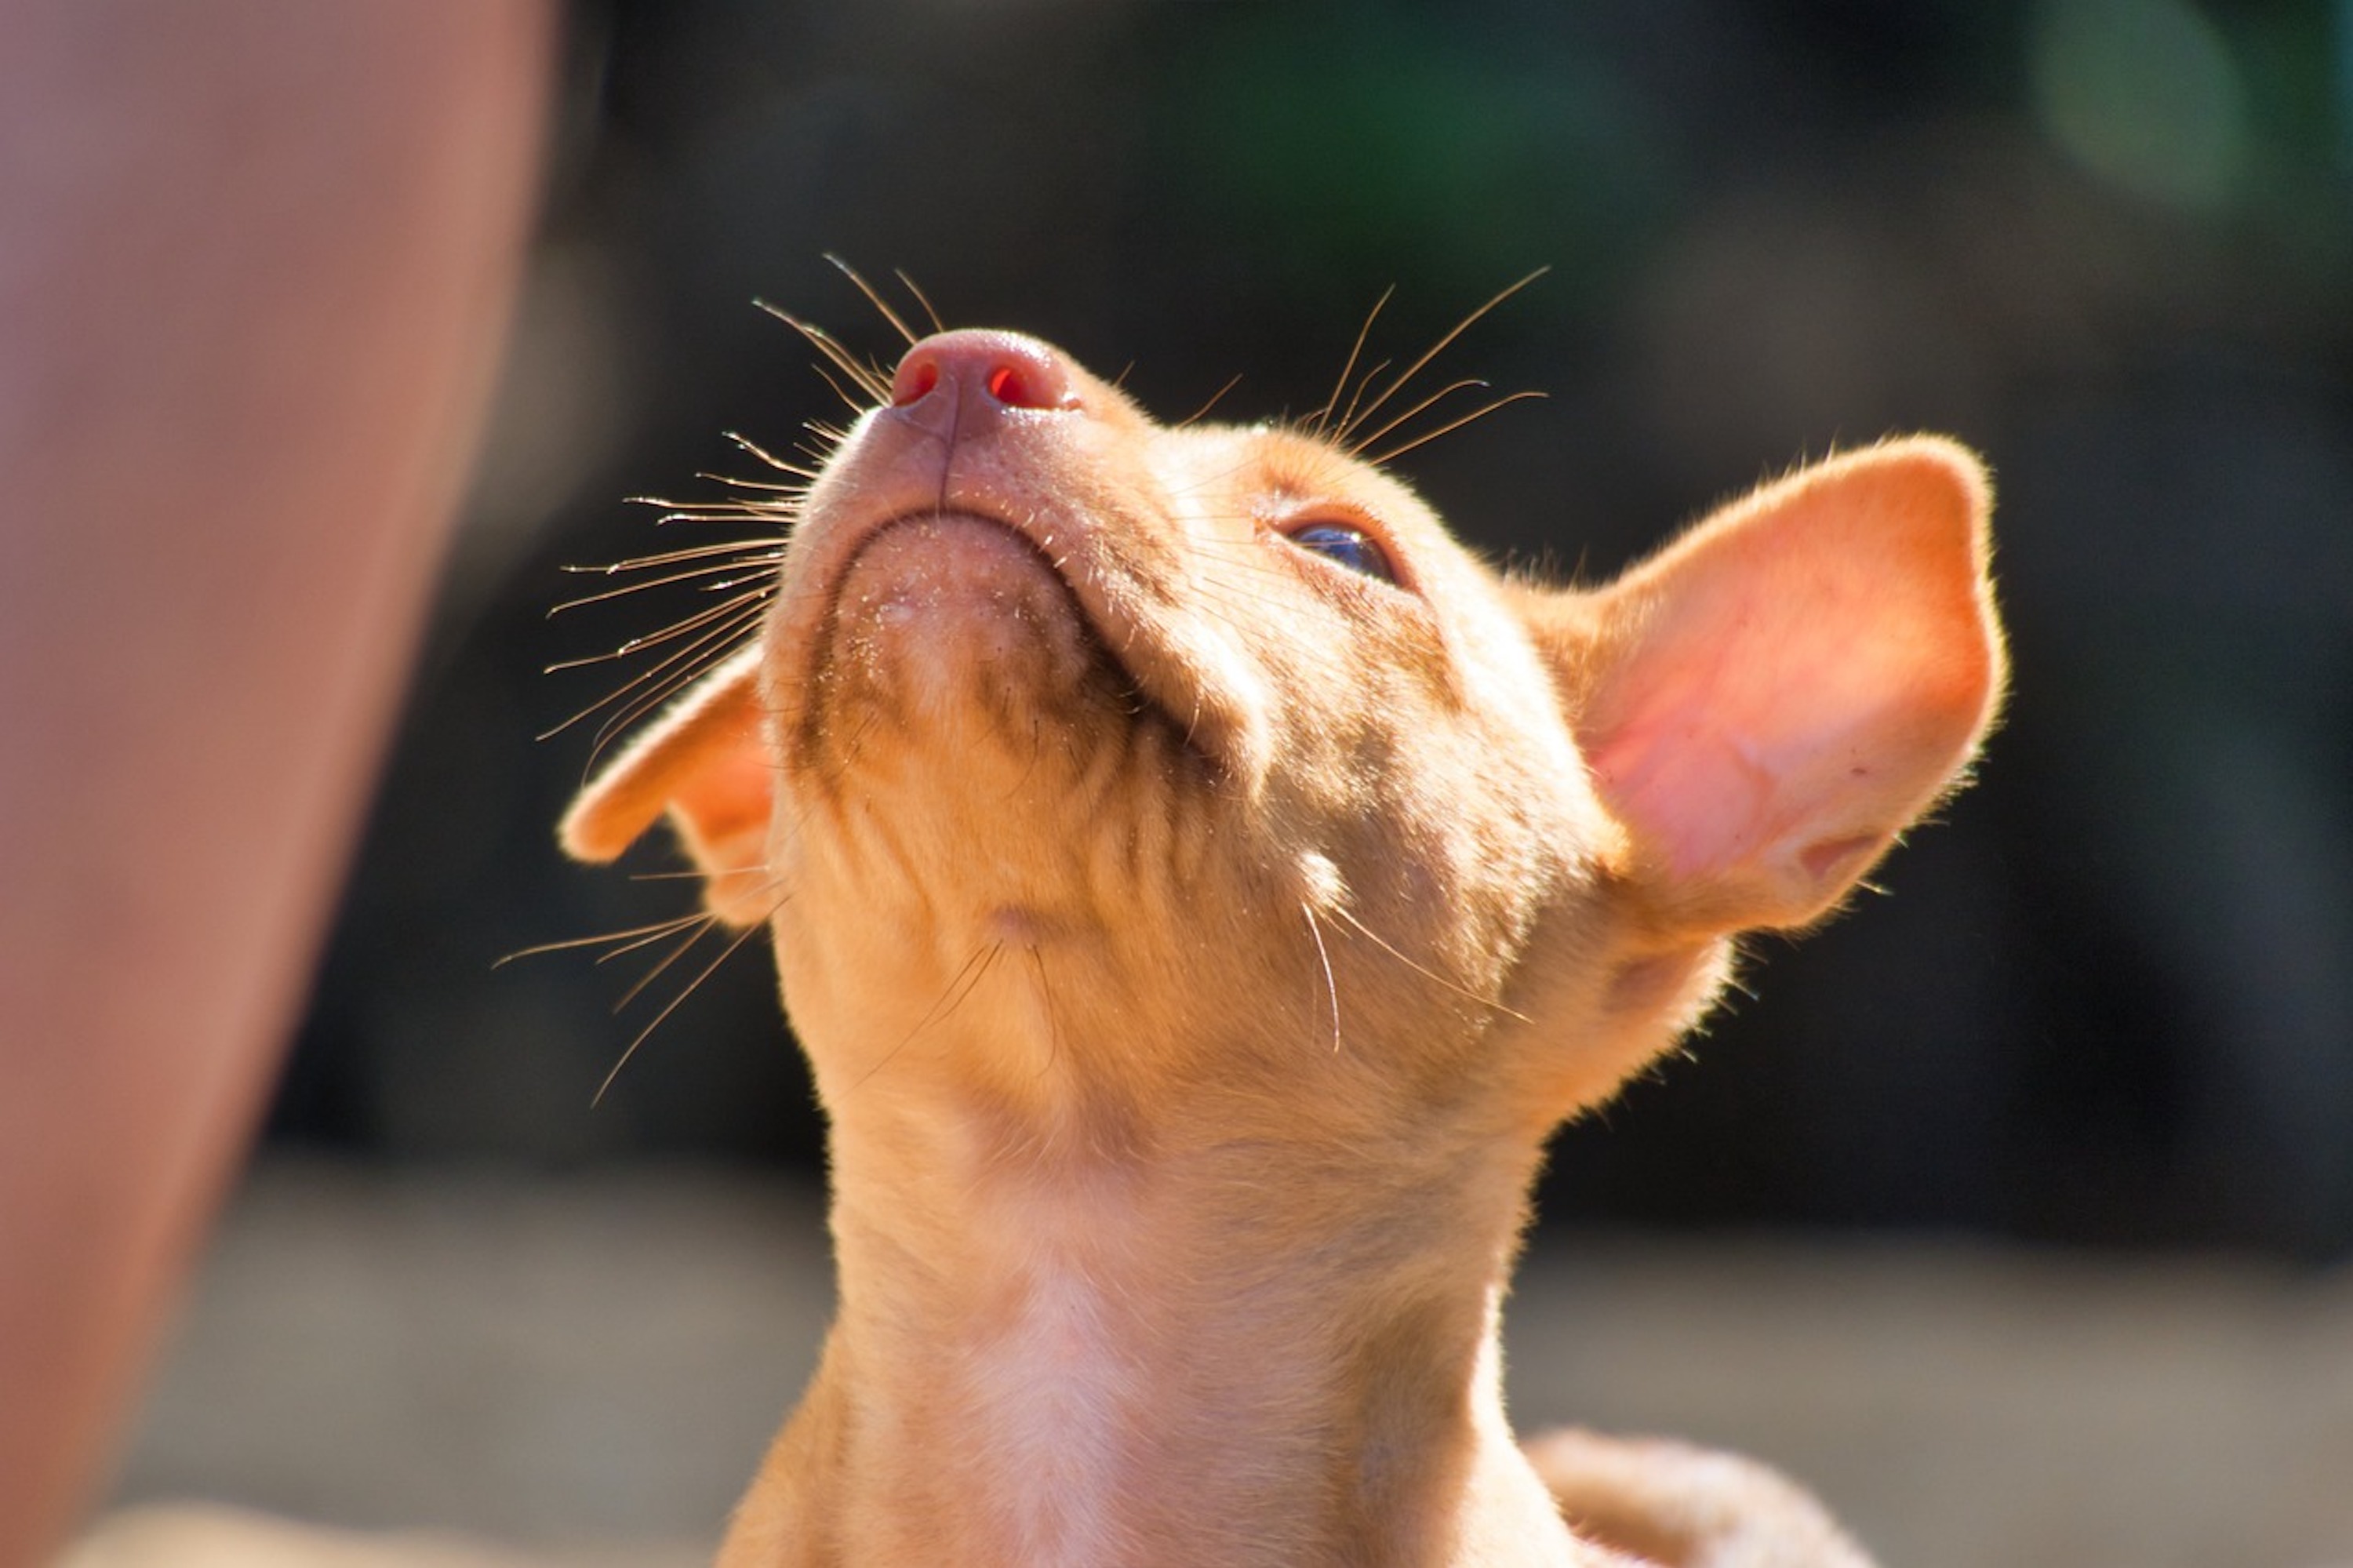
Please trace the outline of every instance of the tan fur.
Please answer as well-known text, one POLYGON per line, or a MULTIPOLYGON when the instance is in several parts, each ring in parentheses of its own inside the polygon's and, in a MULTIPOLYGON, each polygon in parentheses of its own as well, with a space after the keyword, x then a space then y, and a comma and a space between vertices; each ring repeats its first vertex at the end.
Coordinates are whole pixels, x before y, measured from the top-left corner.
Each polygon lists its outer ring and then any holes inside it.
POLYGON ((1814 466, 1727 509, 1609 588, 1572 592, 1500 578, 1461 549, 1407 487, 1311 433, 1160 426, 1052 348, 1009 334, 960 333, 911 348, 891 406, 861 418, 804 498, 758 647, 721 668, 582 794, 563 831, 575 853, 609 857, 667 808, 728 919, 772 921, 785 997, 830 1118, 840 1310, 818 1376, 740 1508, 723 1564, 1524 1564, 1622 1562, 1604 1542, 1688 1563, 1855 1563, 1862 1556, 1805 1495, 1757 1466, 1675 1447, 1564 1436, 1524 1456, 1502 1413, 1496 1320, 1543 1140, 1695 1022, 1725 977, 1732 933, 1818 919, 1960 773, 1997 706, 2003 664, 1987 581, 1987 485, 1968 453, 1934 438, 1891 442, 1814 466), (1286 538, 1309 521, 1363 530, 1395 565, 1394 587, 1286 538))

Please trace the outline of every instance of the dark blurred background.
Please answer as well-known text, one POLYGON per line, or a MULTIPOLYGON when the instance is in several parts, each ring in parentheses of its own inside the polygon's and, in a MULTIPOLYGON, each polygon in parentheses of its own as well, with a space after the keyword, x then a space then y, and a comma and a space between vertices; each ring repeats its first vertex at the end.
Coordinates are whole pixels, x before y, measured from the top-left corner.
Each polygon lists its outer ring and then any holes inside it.
POLYGON ((1411 453, 1399 466, 1466 535, 1501 557, 1605 576, 1699 512, 1803 456, 1915 428, 1952 431, 1991 460, 2016 695, 1976 786, 1883 870, 1885 890, 1804 942, 1757 941, 1747 984, 1693 1051, 1558 1142, 1545 1216, 1686 1227, 1901 1226, 2087 1244, 2221 1245, 2318 1261, 2353 1251, 2353 0, 1461 0, 1443 5, 1113 0, 586 0, 577 5, 543 231, 498 418, 400 739, 269 1136, 392 1160, 500 1160, 551 1170, 678 1157, 821 1170, 820 1129, 757 945, 734 955, 659 1026, 593 1109, 606 1071, 704 961, 693 954, 615 1015, 649 959, 501 954, 681 913, 689 887, 565 865, 550 827, 588 760, 592 727, 533 738, 612 689, 617 669, 540 673, 664 624, 694 599, 652 596, 548 619, 549 606, 602 583, 560 572, 675 544, 627 495, 714 496, 701 471, 757 475, 725 430, 781 450, 841 406, 765 298, 887 361, 897 338, 823 255, 884 281, 903 268, 951 323, 1018 325, 1060 343, 1167 418, 1191 413, 1239 373, 1219 412, 1254 419, 1319 403, 1377 298, 1377 353, 1409 359, 1511 279, 1552 269, 1448 352, 1447 372, 1546 393, 1411 453))

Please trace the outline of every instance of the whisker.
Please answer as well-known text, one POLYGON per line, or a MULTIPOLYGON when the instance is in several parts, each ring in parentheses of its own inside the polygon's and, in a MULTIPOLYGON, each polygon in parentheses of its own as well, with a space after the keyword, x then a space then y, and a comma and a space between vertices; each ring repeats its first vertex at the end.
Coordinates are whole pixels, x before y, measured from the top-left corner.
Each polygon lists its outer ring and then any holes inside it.
MULTIPOLYGON (((728 599, 693 612, 656 631, 625 641, 605 658, 624 657, 663 644, 774 596, 774 583, 761 579, 754 586, 731 595, 728 599)), ((707 591, 742 587, 744 579, 713 584, 707 591)))
POLYGON ((811 367, 844 404, 854 411, 862 411, 877 400, 871 397, 862 399, 836 379, 835 375, 822 365, 811 367))
POLYGON ((941 994, 910 1031, 851 1086, 854 1089, 861 1086, 889 1064, 904 1047, 935 1022, 952 1014, 978 985, 1003 950, 1003 942, 995 942, 975 951, 951 979, 941 994))
MULTIPOLYGON (((600 1083, 591 1100, 592 1108, 598 1106, 619 1075, 649 1037, 665 1021, 764 926, 756 924, 744 927, 707 966, 640 1031, 625 1049, 600 1083)), ((642 984, 630 992, 632 997, 642 988, 642 984)))
POLYGON ((726 617, 772 595, 774 588, 765 584, 716 605, 706 607, 654 632, 630 640, 611 650, 556 662, 546 667, 543 673, 554 673, 627 658, 699 630, 720 618, 726 617))
MULTIPOLYGON (((704 912, 683 921, 681 930, 682 939, 670 948, 644 973, 628 987, 614 1003, 612 1010, 617 1015, 628 1007, 657 980, 666 973, 719 924, 716 916, 704 912)), ((648 946, 650 942, 640 942, 638 947, 648 946)))
MULTIPOLYGON (((918 336, 870 283, 840 256, 828 252, 823 259, 849 280, 910 347, 919 340, 918 336)), ((904 273, 900 273, 901 282, 905 282, 904 273)))
POLYGON ((1366 457, 1366 461, 1377 466, 1385 465, 1429 442, 1451 433, 1505 407, 1525 400, 1545 398, 1547 395, 1540 390, 1524 389, 1498 398, 1437 429, 1413 438, 1400 445, 1366 457))
POLYGON ((1349 434, 1357 425, 1359 403, 1376 377, 1388 369, 1390 361, 1383 359, 1366 367, 1350 395, 1346 408, 1335 425, 1320 429, 1318 433, 1336 445, 1345 445, 1349 434))
POLYGON ((1243 373, 1238 372, 1222 386, 1197 410, 1174 425, 1173 429, 1187 428, 1202 420, 1243 378, 1243 373))
POLYGON ((625 685, 614 697, 628 696, 627 705, 617 708, 600 723, 591 741, 589 765, 592 768, 616 739, 663 707, 729 660, 756 636, 757 612, 734 624, 715 630, 663 660, 663 665, 677 667, 653 680, 659 669, 625 685))
POLYGON ((1314 434, 1322 435, 1329 431, 1331 419, 1346 391, 1376 322, 1395 294, 1396 289, 1393 283, 1384 291, 1362 322, 1330 396, 1323 406, 1310 416, 1306 423, 1314 434))
POLYGON ((1421 964, 1381 937, 1345 908, 1336 907, 1331 912, 1383 950, 1419 974, 1445 989, 1479 1005, 1522 1022, 1533 1022, 1527 1016, 1496 1001, 1481 995, 1441 974, 1421 964))
POLYGON ((754 549, 776 551, 782 548, 774 538, 742 539, 684 546, 604 565, 570 565, 561 568, 565 574, 578 576, 615 576, 660 568, 694 560, 706 560, 723 556, 739 556, 754 549))
MULTIPOLYGON (((808 482, 814 480, 817 471, 778 463, 779 467, 795 476, 792 482, 765 482, 709 471, 697 471, 698 479, 735 488, 770 493, 785 499, 786 503, 796 503, 805 494, 808 482)), ((723 506, 761 507, 768 503, 729 501, 715 503, 659 503, 677 507, 681 513, 699 515, 702 511, 723 506)))
MULTIPOLYGON (((678 951, 681 953, 719 924, 717 916, 706 912, 681 917, 669 924, 680 931, 693 927, 693 937, 678 951)), ((659 935, 650 933, 643 938, 599 956, 596 961, 601 965, 651 946, 659 938, 659 935)), ((645 980, 632 985, 614 1005, 617 1012, 640 995, 653 976, 649 975, 645 980)), ((665 957, 655 972, 668 967, 670 959, 665 957)))
POLYGON ((615 735, 655 709, 721 662, 756 632, 766 593, 742 596, 731 604, 713 608, 723 614, 733 607, 734 613, 712 625, 684 647, 670 652, 652 666, 537 736, 543 741, 606 709, 619 707, 601 725, 592 748, 592 761, 615 735))
POLYGON ((497 958, 491 967, 495 969, 525 959, 619 943, 617 952, 627 952, 709 919, 709 916, 696 913, 624 930, 555 940, 530 946, 497 958))
POLYGON ((929 321, 934 334, 946 331, 944 320, 926 295, 904 270, 895 268, 892 274, 921 306, 929 321))
MULTIPOLYGON (((727 551, 731 558, 662 577, 645 579, 564 601, 547 611, 550 617, 645 591, 710 578, 727 578, 748 567, 773 567, 783 558, 781 550, 771 542, 765 542, 758 556, 727 551)), ((754 579, 734 576, 733 579, 706 584, 702 591, 723 591, 754 579)), ((622 645, 621 652, 644 644, 641 640, 622 645)), ((569 662, 574 664, 594 661, 584 659, 569 662)))
POLYGON ((1317 953, 1325 984, 1332 1017, 1332 1051, 1335 1055, 1342 1050, 1341 1022, 1335 976, 1314 911, 1311 904, 1302 900, 1300 907, 1304 916, 1317 953))
POLYGON ((1037 946, 1029 946, 1025 950, 1035 973, 1038 991, 1046 1019, 1049 1047, 1046 1061, 1039 1073, 1041 1078, 1051 1072, 1059 1059, 1060 1039, 1059 1017, 1048 982, 1041 951, 1037 946))
POLYGON ((1390 382, 1358 415, 1352 410, 1351 418, 1342 424, 1337 439, 1345 442, 1361 418, 1369 418, 1409 381, 1472 326, 1549 270, 1548 267, 1536 269, 1496 293, 1449 331, 1390 382))
POLYGON ((771 468, 806 480, 815 478, 812 471, 772 454, 749 437, 735 431, 727 431, 724 437, 729 442, 771 468))
MULTIPOLYGON (((868 394, 870 404, 887 404, 890 399, 890 382, 878 369, 859 359, 852 352, 823 330, 767 302, 755 301, 757 307, 793 328, 849 380, 868 394)), ((884 307, 883 313, 904 332, 904 326, 884 307)), ((844 399, 855 407, 863 407, 846 396, 844 399)))
POLYGON ((763 536, 772 539, 788 532, 806 508, 806 486, 765 483, 749 481, 728 481, 723 476, 705 474, 701 477, 764 493, 751 495, 728 495, 700 501, 681 501, 669 498, 632 497, 633 503, 664 508, 654 525, 660 530, 696 524, 730 524, 758 525, 763 536))
POLYGON ((1452 381, 1412 405, 1403 412, 1398 414, 1369 433, 1352 439, 1348 450, 1350 456, 1358 455, 1366 448, 1457 392, 1472 388, 1485 388, 1489 383, 1477 378, 1465 377, 1452 381))

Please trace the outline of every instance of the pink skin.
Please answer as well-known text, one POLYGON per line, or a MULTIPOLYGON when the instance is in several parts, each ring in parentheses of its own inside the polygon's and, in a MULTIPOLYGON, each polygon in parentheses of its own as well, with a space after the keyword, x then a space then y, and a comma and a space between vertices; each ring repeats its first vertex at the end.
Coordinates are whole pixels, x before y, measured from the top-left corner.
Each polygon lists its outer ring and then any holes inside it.
POLYGON ((442 6, 364 0, 318 6, 18 0, 0 9, 0 460, 10 503, 0 534, 0 1563, 47 1562, 90 1494, 188 1260, 245 1142, 301 991, 408 662, 438 555, 477 435, 526 237, 554 11, 543 0, 442 6))

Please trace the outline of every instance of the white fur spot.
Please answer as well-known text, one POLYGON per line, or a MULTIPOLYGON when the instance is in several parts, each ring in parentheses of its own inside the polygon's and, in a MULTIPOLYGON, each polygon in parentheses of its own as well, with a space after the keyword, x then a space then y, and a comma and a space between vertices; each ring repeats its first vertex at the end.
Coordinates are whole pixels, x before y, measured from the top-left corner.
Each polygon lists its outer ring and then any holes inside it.
POLYGON ((1123 1480, 1124 1417, 1137 1393, 1132 1365, 1111 1319, 1117 1308, 1090 1267, 1098 1261, 1080 1234, 1100 1223, 1100 1215, 1066 1212, 1049 1220, 1033 1250, 1028 1296, 1008 1329, 985 1352, 975 1371, 974 1393, 981 1408, 982 1462, 998 1474, 994 1494, 1002 1499, 1024 1563, 1041 1568, 1079 1568, 1121 1561, 1124 1548, 1116 1521, 1123 1480))

